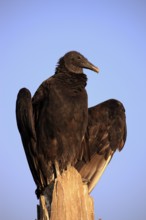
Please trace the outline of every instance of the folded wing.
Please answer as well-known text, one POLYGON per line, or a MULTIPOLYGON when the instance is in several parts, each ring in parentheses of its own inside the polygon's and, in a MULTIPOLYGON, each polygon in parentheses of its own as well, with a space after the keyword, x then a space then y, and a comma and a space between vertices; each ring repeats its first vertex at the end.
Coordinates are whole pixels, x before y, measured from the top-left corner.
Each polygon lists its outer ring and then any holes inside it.
POLYGON ((33 178, 35 182, 38 186, 40 185, 41 177, 41 176, 38 164, 38 158, 36 146, 37 140, 36 136, 34 120, 32 103, 31 98, 31 94, 29 90, 25 88, 22 88, 19 92, 17 96, 16 105, 16 118, 17 124, 21 137, 24 149, 27 159, 33 178))

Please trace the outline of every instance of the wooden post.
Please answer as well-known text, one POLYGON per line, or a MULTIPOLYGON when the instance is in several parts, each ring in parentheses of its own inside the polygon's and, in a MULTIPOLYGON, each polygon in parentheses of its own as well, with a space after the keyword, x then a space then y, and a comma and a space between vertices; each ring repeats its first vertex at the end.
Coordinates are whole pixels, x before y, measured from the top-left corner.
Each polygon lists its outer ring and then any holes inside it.
POLYGON ((62 173, 62 175, 59 175, 55 181, 52 197, 51 209, 50 213, 50 217, 49 217, 44 196, 40 196, 40 202, 38 220, 94 220, 94 205, 92 197, 88 194, 88 189, 87 185, 83 184, 82 180, 80 175, 75 168, 71 167, 70 168, 62 173))

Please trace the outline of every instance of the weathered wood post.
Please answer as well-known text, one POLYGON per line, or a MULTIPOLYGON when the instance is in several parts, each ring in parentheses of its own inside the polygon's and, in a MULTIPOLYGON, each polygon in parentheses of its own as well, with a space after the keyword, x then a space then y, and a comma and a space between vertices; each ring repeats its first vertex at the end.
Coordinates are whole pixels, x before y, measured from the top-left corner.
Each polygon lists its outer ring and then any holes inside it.
POLYGON ((80 175, 75 168, 71 167, 70 168, 62 173, 62 175, 59 175, 55 181, 52 198, 50 217, 49 217, 44 196, 40 196, 40 204, 39 209, 38 220, 94 220, 94 203, 92 198, 88 193, 88 189, 87 185, 83 184, 82 180, 80 175))

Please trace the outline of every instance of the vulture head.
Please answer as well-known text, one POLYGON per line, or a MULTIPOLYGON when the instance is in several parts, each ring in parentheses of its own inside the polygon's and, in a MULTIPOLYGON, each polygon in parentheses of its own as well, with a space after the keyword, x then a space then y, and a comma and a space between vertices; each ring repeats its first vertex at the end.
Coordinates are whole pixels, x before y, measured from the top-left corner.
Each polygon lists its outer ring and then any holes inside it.
POLYGON ((59 65, 62 65, 62 61, 63 62, 66 69, 70 72, 76 73, 78 74, 83 73, 83 68, 89 69, 98 73, 99 71, 98 67, 95 66, 90 62, 81 54, 78 52, 75 51, 71 51, 67 53, 59 60, 58 65, 59 68, 59 65))

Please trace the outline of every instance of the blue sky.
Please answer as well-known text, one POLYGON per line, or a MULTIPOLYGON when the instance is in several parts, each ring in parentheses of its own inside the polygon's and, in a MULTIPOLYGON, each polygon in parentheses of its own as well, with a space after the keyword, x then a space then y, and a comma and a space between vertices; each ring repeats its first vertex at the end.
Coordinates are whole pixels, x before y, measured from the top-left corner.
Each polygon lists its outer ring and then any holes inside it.
POLYGON ((125 147, 121 153, 117 152, 92 194, 94 201, 96 219, 102 218, 102 220, 142 220, 146 219, 146 161, 145 157, 146 153, 146 146, 145 142, 146 134, 146 121, 146 60, 146 1, 137 0, 101 1, 96 0, 52 1, 42 0, 44 1, 32 0, 18 1, 0 0, 0 59, 1 63, 0 67, 1 79, 0 93, 1 97, 0 120, 1 141, 0 150, 1 154, 0 167, 1 180, 0 183, 0 219, 7 220, 11 219, 20 220, 29 219, 31 220, 36 218, 36 208, 37 200, 34 193, 35 187, 27 163, 16 124, 15 113, 15 103, 18 90, 23 87, 28 87, 33 94, 43 80, 53 75, 57 60, 69 50, 76 50, 80 52, 101 69, 99 75, 87 70, 83 71, 88 75, 88 83, 87 88, 89 103, 89 107, 111 98, 114 98, 122 101, 126 109, 128 133, 127 140, 125 147))

